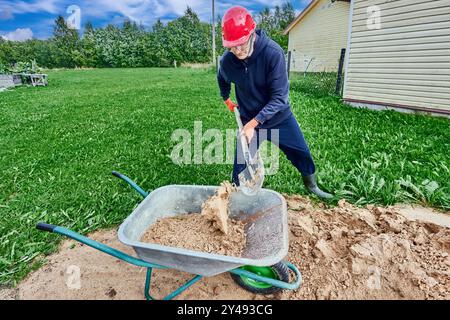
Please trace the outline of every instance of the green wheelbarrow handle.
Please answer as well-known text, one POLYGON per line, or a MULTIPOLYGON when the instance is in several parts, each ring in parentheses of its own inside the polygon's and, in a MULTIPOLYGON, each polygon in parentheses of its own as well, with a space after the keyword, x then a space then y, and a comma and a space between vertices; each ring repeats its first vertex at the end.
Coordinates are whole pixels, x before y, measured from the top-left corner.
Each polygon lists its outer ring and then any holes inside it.
POLYGON ((113 175, 118 178, 123 180, 126 182, 136 191, 144 198, 146 198, 148 195, 149 194, 145 191, 132 180, 128 177, 116 171, 112 171, 112 175, 113 175))
POLYGON ((167 267, 158 265, 144 261, 140 259, 134 257, 123 252, 96 241, 63 227, 53 225, 41 222, 36 225, 36 228, 39 230, 51 232, 63 235, 103 252, 137 266, 151 268, 167 269, 167 267))

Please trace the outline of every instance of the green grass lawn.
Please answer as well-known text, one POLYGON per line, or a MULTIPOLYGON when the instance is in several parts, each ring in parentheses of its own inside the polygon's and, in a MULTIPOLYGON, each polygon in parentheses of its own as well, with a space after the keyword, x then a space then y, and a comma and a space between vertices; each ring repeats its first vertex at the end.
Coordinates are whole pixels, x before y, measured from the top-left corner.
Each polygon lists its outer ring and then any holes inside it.
MULTIPOLYGON (((56 250, 58 236, 35 230, 35 224, 39 221, 62 225, 81 233, 118 225, 126 218, 141 199, 138 194, 110 173, 114 169, 129 176, 147 190, 170 184, 216 185, 230 177, 232 165, 177 165, 171 162, 170 154, 175 143, 170 138, 174 129, 185 128, 193 132, 194 121, 203 121, 203 130, 214 128, 226 129, 235 127, 234 117, 221 102, 214 73, 204 70, 172 69, 105 69, 95 70, 49 72, 49 87, 24 87, 0 93, 0 284, 14 284, 41 263, 41 254, 56 250)), ((314 157, 320 182, 328 189, 356 204, 393 204, 399 202, 416 202, 442 209, 450 209, 449 164, 450 123, 447 119, 387 112, 380 112, 351 108, 341 103, 339 98, 328 95, 321 86, 300 77, 291 80, 291 103, 314 157)), ((282 155, 278 174, 266 178, 265 186, 280 192, 306 194, 299 174, 282 155)))

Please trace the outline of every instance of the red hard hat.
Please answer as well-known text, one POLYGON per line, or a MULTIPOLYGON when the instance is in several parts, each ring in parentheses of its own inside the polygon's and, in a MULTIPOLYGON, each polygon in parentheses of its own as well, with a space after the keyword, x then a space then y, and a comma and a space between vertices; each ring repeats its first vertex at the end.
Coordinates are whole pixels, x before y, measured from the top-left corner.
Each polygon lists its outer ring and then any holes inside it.
POLYGON ((249 39, 251 34, 256 28, 256 24, 251 15, 246 9, 240 6, 234 6, 227 11, 224 16, 222 22, 222 41, 224 47, 232 47, 240 45, 244 43, 249 39))

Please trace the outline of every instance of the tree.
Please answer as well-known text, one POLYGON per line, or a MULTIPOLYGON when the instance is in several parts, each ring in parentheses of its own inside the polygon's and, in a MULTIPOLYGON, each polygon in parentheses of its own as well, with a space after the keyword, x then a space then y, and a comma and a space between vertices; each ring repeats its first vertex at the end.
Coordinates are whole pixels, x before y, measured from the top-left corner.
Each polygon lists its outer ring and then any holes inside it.
POLYGON ((12 47, 12 42, 10 41, 4 40, 1 36, 0 38, 0 63, 5 65, 9 65, 13 63, 14 61, 14 51, 12 47))
POLYGON ((98 54, 96 46, 95 31, 91 22, 87 22, 84 29, 84 33, 81 42, 81 51, 83 58, 83 66, 88 67, 95 67, 100 66, 98 54))
POLYGON ((281 6, 275 6, 274 10, 271 11, 267 6, 255 17, 258 23, 258 27, 266 31, 270 38, 279 43, 282 48, 287 52, 288 42, 288 36, 282 34, 284 30, 295 18, 295 11, 291 2, 286 2, 281 6))
POLYGON ((142 26, 138 26, 136 23, 129 21, 125 21, 121 28, 113 25, 109 25, 103 29, 97 29, 95 32, 95 46, 96 44, 100 65, 112 67, 138 67, 145 66, 143 61, 149 59, 145 58, 143 46, 145 45, 145 39, 148 39, 147 34, 142 26))
POLYGON ((125 56, 123 66, 130 67, 139 67, 143 66, 142 59, 142 43, 141 39, 145 36, 145 31, 142 26, 138 26, 135 22, 125 21, 122 28, 121 33, 121 40, 123 44, 123 53, 125 56))
POLYGON ((168 41, 166 46, 170 59, 179 62, 208 62, 210 59, 212 47, 211 46, 211 36, 210 31, 212 27, 208 24, 202 23, 195 12, 189 7, 187 7, 185 14, 181 17, 168 23, 166 30, 166 37, 168 41))
POLYGON ((223 47, 222 38, 222 19, 220 15, 217 17, 216 30, 216 52, 217 56, 222 56, 226 49, 223 47))
POLYGON ((167 27, 163 24, 159 18, 152 27, 151 32, 146 33, 146 36, 142 40, 143 42, 141 46, 143 51, 143 62, 145 66, 152 66, 167 67, 172 65, 168 50, 170 46, 167 27))
POLYGON ((83 65, 82 56, 80 50, 80 46, 79 35, 77 31, 73 29, 69 28, 66 22, 62 16, 58 16, 55 22, 52 41, 54 45, 54 56, 55 62, 58 66, 62 67, 73 68, 73 67, 83 65))
POLYGON ((20 61, 29 61, 36 60, 38 66, 50 68, 57 66, 54 61, 53 56, 54 49, 51 42, 46 40, 40 40, 35 39, 29 40, 23 44, 29 46, 28 56, 22 57, 20 61))

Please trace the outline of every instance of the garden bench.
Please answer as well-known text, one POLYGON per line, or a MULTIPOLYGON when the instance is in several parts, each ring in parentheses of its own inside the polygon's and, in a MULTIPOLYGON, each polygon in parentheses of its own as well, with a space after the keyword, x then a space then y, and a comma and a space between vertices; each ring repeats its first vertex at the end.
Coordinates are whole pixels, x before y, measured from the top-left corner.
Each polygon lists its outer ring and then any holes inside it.
POLYGON ((46 74, 22 74, 26 77, 29 77, 33 86, 44 86, 48 85, 48 81, 47 79, 48 75, 46 74))

